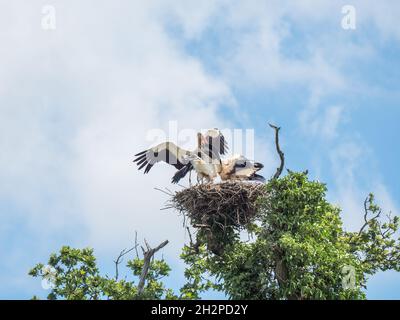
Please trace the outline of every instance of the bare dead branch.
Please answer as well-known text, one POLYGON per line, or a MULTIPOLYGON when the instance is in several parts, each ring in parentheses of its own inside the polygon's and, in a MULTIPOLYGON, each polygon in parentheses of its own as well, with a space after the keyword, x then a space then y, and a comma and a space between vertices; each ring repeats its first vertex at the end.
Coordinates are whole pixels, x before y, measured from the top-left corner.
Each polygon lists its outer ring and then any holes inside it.
POLYGON ((369 224, 370 222, 379 218, 381 214, 381 210, 379 210, 377 214, 371 218, 369 219, 368 220, 368 215, 370 211, 370 209, 368 206, 368 204, 371 200, 371 195, 369 195, 364 201, 364 215, 363 220, 364 218, 364 223, 362 227, 360 229, 358 233, 358 235, 359 237, 364 230, 369 224))
POLYGON ((169 241, 167 240, 166 240, 157 246, 158 247, 152 248, 150 247, 146 240, 145 239, 145 244, 147 248, 145 251, 143 247, 142 247, 144 258, 144 263, 139 281, 138 288, 138 295, 140 296, 143 292, 146 278, 150 267, 150 263, 155 253, 167 245, 169 241))
POLYGON ((135 231, 135 246, 134 246, 136 254, 136 257, 139 258, 138 249, 137 251, 138 246, 137 235, 137 231, 135 231))
POLYGON ((193 242, 193 238, 189 227, 186 227, 189 237, 190 243, 190 248, 194 250, 194 252, 199 253, 199 250, 200 244, 198 240, 195 242, 193 242))
POLYGON ((128 249, 126 249, 126 248, 121 251, 116 260, 114 260, 115 266, 115 280, 117 281, 119 277, 119 266, 122 262, 123 261, 123 257, 134 250, 136 251, 136 256, 139 257, 137 249, 138 245, 137 238, 137 231, 135 231, 135 242, 134 246, 128 249))
POLYGON ((189 227, 186 227, 189 237, 191 247, 192 245, 193 247, 193 241, 191 233, 189 227))
POLYGON ((284 154, 280 148, 279 139, 279 132, 281 128, 271 124, 268 125, 275 130, 275 140, 276 150, 280 158, 280 165, 277 169, 276 173, 274 174, 273 179, 278 179, 281 174, 283 170, 284 166, 285 160, 284 154))
POLYGON ((120 253, 115 261, 114 260, 115 266, 115 279, 117 282, 119 275, 119 266, 122 262, 123 261, 123 257, 135 249, 136 249, 136 244, 135 246, 129 249, 123 249, 120 253))

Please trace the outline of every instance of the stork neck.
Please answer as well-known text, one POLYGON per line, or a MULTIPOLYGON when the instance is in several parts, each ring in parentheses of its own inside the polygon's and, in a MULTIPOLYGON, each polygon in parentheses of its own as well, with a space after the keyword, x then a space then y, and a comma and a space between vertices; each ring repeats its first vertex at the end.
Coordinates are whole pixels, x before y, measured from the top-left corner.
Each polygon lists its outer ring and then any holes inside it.
POLYGON ((219 163, 215 166, 216 168, 217 173, 220 174, 221 174, 221 173, 223 170, 222 162, 220 158, 219 161, 219 163))
POLYGON ((198 133, 197 138, 198 149, 200 150, 201 146, 202 139, 201 134, 202 133, 198 133))

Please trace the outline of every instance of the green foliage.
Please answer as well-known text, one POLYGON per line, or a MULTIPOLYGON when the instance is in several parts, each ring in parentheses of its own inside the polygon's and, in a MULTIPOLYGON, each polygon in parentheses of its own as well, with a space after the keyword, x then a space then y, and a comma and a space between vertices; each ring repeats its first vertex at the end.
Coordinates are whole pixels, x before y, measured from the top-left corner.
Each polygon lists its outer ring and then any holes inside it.
POLYGON ((374 203, 374 195, 370 193, 364 204, 365 211, 364 220, 365 222, 359 232, 350 232, 345 234, 346 240, 351 246, 351 252, 356 255, 358 259, 362 264, 363 271, 367 274, 373 274, 380 270, 384 271, 389 270, 393 270, 400 271, 400 240, 396 241, 394 237, 399 228, 400 220, 398 216, 392 217, 389 213, 385 222, 379 220, 382 214, 381 208, 374 203))
POLYGON ((254 241, 248 242, 239 241, 237 235, 231 237, 230 243, 226 245, 222 255, 218 256, 209 251, 200 253, 186 250, 182 258, 191 266, 201 261, 202 270, 217 279, 214 288, 221 288, 230 299, 364 299, 367 276, 379 270, 399 269, 399 243, 393 237, 399 226, 399 217, 389 218, 388 222, 382 223, 378 220, 380 208, 374 204, 372 195, 367 199, 368 211, 373 215, 369 220, 366 214, 366 225, 358 232, 345 232, 340 217, 340 209, 326 202, 326 185, 316 181, 309 181, 305 173, 290 173, 285 177, 271 180, 266 185, 268 196, 260 200, 261 208, 256 222, 248 226, 247 231, 253 235, 254 241))
POLYGON ((128 269, 132 272, 133 280, 119 280, 100 275, 92 249, 74 249, 64 246, 58 254, 51 254, 47 268, 42 264, 38 264, 30 271, 30 275, 53 280, 54 286, 47 298, 55 299, 199 299, 201 294, 210 289, 222 291, 230 299, 364 299, 367 277, 381 270, 400 270, 400 239, 394 239, 399 227, 399 217, 388 216, 385 222, 381 221, 381 209, 376 205, 372 194, 365 200, 364 224, 358 232, 348 232, 343 229, 339 208, 326 201, 326 186, 319 182, 309 180, 306 174, 290 172, 287 176, 269 181, 265 186, 268 196, 259 199, 260 209, 255 221, 247 226, 247 231, 253 238, 249 241, 243 241, 237 231, 230 231, 224 234, 200 230, 197 234, 197 242, 184 246, 181 257, 187 266, 184 274, 187 280, 181 289, 179 296, 164 287, 161 279, 169 274, 171 268, 162 260, 152 259, 143 293, 139 296, 135 280, 141 275, 144 260, 137 257, 127 262, 128 269), (210 239, 214 240, 212 248, 210 239))
POLYGON ((345 289, 342 285, 342 268, 349 265, 356 269, 356 275, 361 273, 359 263, 350 250, 350 245, 343 236, 343 229, 340 217, 340 209, 329 204, 325 199, 326 186, 318 182, 309 181, 305 174, 292 173, 282 179, 272 180, 267 186, 269 198, 263 200, 263 208, 260 216, 261 226, 258 238, 264 239, 265 249, 272 253, 275 264, 280 260, 287 272, 279 283, 278 297, 282 298, 313 299, 355 299, 365 297, 360 288, 360 278, 356 278, 354 289, 345 289))
POLYGON ((211 280, 209 275, 207 271, 207 267, 209 264, 207 254, 208 256, 207 250, 205 245, 201 245, 195 248, 188 246, 184 246, 182 251, 181 258, 184 260, 188 267, 186 268, 184 274, 187 282, 181 289, 180 299, 200 299, 200 293, 204 292, 210 289, 221 290, 221 287, 216 284, 211 280))
POLYGON ((169 274, 170 269, 164 260, 158 260, 154 259, 150 264, 149 271, 146 278, 146 284, 142 294, 138 295, 137 285, 135 285, 135 279, 140 276, 143 263, 143 259, 135 258, 127 262, 127 267, 133 272, 134 280, 128 281, 124 279, 120 280, 100 275, 92 249, 74 249, 67 246, 63 246, 58 254, 52 254, 49 259, 47 266, 40 263, 30 270, 29 274, 34 277, 39 277, 49 281, 54 285, 47 298, 52 299, 83 300, 112 299, 124 300, 129 299, 158 299, 165 298, 170 299, 175 298, 171 290, 165 288, 163 284, 160 280, 169 274))

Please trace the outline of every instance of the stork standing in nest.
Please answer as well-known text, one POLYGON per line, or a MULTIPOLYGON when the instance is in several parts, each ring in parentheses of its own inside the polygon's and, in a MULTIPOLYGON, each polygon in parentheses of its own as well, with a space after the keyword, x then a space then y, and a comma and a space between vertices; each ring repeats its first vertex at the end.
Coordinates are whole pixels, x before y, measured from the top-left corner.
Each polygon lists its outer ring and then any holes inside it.
POLYGON ((181 148, 172 142, 166 142, 159 144, 154 147, 139 153, 134 156, 138 157, 133 161, 139 166, 138 170, 144 169, 144 174, 148 173, 155 164, 159 162, 165 162, 173 166, 178 170, 174 175, 172 179, 172 183, 177 183, 189 173, 189 182, 191 185, 191 174, 192 170, 196 171, 198 183, 206 181, 211 182, 219 175, 222 181, 235 180, 259 181, 264 182, 265 180, 263 176, 256 173, 264 167, 261 163, 251 161, 242 155, 236 155, 224 160, 220 156, 225 154, 228 148, 225 139, 220 130, 216 128, 207 131, 205 135, 197 133, 197 148, 191 151, 181 148))
MULTIPOLYGON (((193 154, 189 155, 187 158, 193 168, 196 172, 197 174, 197 178, 198 182, 204 182, 204 178, 207 182, 211 182, 218 176, 217 167, 217 166, 210 161, 208 159, 208 161, 203 159, 197 155, 193 154)), ((173 178, 177 178, 176 174, 173 178)), ((179 170, 178 173, 179 175, 179 170)))
POLYGON ((187 174, 187 166, 190 166, 194 168, 200 180, 201 181, 206 180, 207 182, 211 182, 219 175, 222 181, 254 181, 265 182, 265 178, 256 173, 264 167, 261 163, 252 161, 241 155, 235 155, 225 160, 217 159, 210 159, 207 161, 195 155, 191 155, 187 157, 189 161, 188 165, 177 171, 173 178, 173 182, 176 183, 187 174))
POLYGON ((198 145, 196 149, 191 151, 181 148, 172 142, 167 142, 161 143, 152 148, 143 151, 135 155, 136 157, 134 160, 138 166, 138 170, 144 168, 144 172, 146 175, 157 162, 165 162, 173 166, 179 170, 173 178, 173 182, 176 183, 183 177, 194 169, 198 168, 201 178, 208 178, 212 180, 213 178, 212 168, 208 164, 220 163, 221 161, 220 155, 226 153, 227 147, 224 136, 222 134, 217 128, 208 130, 204 136, 200 133, 198 133, 198 145))
MULTIPOLYGON (((235 155, 225 160, 221 160, 218 150, 219 149, 212 145, 212 141, 209 142, 210 147, 207 147, 208 153, 206 154, 198 154, 197 156, 193 154, 187 156, 188 163, 174 175, 172 182, 176 183, 194 168, 198 176, 198 181, 204 181, 211 182, 219 175, 222 181, 234 180, 243 181, 254 181, 265 182, 265 178, 256 173, 264 167, 261 163, 252 161, 241 155, 235 155)), ((205 142, 202 140, 202 136, 199 132, 198 137, 198 144, 200 145, 205 142)))

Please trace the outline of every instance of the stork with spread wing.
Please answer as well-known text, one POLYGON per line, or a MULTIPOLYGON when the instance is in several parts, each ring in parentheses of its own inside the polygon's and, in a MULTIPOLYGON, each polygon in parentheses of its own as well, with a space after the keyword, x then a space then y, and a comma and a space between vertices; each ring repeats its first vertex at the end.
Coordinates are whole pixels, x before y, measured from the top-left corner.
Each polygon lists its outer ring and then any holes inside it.
MULTIPOLYGON (((174 176, 173 182, 177 182, 193 169, 202 176, 206 172, 213 172, 211 166, 221 162, 220 155, 226 153, 227 149, 227 145, 224 137, 219 129, 211 129, 206 132, 205 136, 198 132, 198 147, 193 151, 186 150, 178 146, 172 142, 167 142, 161 143, 152 148, 141 152, 135 155, 136 157, 134 160, 138 166, 139 171, 143 168, 145 174, 149 172, 154 165, 159 162, 164 162, 173 166, 179 170, 177 173, 179 177, 174 176), (195 168, 206 168, 203 166, 209 166, 208 170, 198 171, 195 168), (196 165, 193 164, 195 160, 196 165), (199 166, 201 162, 202 166, 199 166)), ((208 178, 213 180, 212 174, 208 178)))

